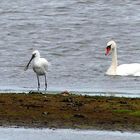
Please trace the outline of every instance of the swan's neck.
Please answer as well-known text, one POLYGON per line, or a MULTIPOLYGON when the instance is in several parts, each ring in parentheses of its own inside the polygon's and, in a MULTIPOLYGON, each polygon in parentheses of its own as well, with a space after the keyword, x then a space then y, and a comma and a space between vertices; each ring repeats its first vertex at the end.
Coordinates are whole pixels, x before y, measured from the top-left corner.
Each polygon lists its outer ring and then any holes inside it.
POLYGON ((117 73, 116 74, 118 62, 117 61, 117 48, 115 47, 112 51, 112 61, 111 65, 108 70, 107 73, 107 74, 112 75, 116 75, 117 73))
POLYGON ((112 62, 111 66, 116 69, 118 64, 117 59, 117 49, 115 47, 112 53, 112 62))

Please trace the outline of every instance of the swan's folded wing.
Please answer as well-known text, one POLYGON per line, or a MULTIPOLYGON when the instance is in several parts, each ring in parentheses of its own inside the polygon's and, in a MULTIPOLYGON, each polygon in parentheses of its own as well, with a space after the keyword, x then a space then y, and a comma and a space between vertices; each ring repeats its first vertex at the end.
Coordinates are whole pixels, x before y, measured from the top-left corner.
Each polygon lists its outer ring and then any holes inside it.
POLYGON ((136 76, 140 76, 140 64, 138 63, 133 63, 131 64, 123 64, 118 66, 117 69, 117 75, 125 76, 129 75, 136 76))

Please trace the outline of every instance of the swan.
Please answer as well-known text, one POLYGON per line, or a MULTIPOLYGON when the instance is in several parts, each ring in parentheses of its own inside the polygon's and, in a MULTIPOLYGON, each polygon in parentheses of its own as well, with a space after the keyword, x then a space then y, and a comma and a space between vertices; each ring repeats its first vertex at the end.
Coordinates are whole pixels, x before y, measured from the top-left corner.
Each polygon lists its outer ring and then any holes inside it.
POLYGON ((113 75, 128 76, 128 75, 135 76, 140 76, 140 65, 139 63, 123 64, 118 66, 117 55, 117 46, 115 41, 112 40, 107 43, 107 44, 105 56, 106 55, 112 54, 112 61, 111 65, 106 72, 107 75, 113 75))

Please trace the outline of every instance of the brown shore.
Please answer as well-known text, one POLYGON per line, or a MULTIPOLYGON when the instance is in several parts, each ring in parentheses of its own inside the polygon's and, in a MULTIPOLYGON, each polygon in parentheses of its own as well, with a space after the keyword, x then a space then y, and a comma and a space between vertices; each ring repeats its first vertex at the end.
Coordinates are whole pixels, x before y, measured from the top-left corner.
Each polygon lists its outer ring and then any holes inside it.
POLYGON ((18 126, 38 128, 69 128, 90 129, 109 130, 132 131, 140 131, 140 98, 133 98, 115 97, 93 96, 86 96, 70 94, 66 92, 67 93, 53 94, 35 94, 37 93, 28 94, 22 93, 18 94, 12 93, 8 93, 0 94, 0 126, 18 126))

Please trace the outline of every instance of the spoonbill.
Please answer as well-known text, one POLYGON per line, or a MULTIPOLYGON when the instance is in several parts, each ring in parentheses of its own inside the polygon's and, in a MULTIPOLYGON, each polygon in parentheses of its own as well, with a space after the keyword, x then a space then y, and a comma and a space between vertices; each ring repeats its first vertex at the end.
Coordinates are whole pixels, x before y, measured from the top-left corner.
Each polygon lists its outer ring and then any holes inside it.
POLYGON ((26 71, 28 68, 32 60, 33 60, 33 65, 32 66, 33 70, 36 74, 38 83, 38 92, 40 88, 40 86, 39 76, 44 76, 45 78, 45 92, 47 89, 47 75, 46 77, 47 73, 49 64, 47 60, 45 58, 41 58, 40 55, 39 51, 37 50, 36 50, 32 52, 32 56, 25 68, 24 70, 26 71))

